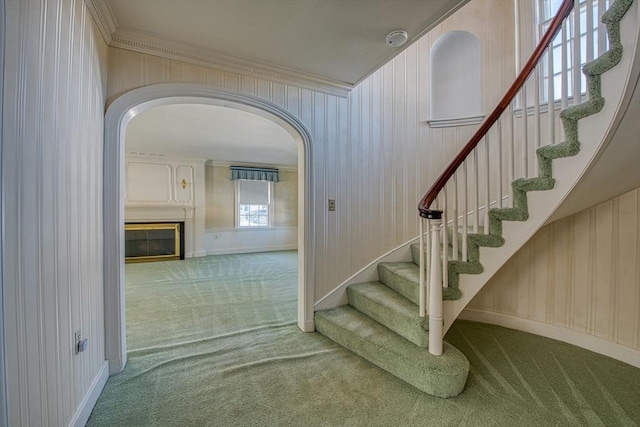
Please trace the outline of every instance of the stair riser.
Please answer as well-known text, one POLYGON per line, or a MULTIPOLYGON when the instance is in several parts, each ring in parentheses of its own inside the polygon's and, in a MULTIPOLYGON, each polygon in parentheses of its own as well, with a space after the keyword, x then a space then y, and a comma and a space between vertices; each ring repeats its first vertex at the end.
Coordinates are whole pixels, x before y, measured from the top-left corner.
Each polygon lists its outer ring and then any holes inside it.
POLYGON ((379 264, 378 268, 379 278, 380 281, 406 298, 415 304, 419 306, 419 284, 398 275, 392 271, 391 271, 383 264, 379 264))
POLYGON ((418 307, 415 305, 415 316, 407 316, 397 312, 382 304, 369 298, 361 293, 356 291, 351 288, 347 288, 348 299, 351 306, 418 346, 425 348, 428 346, 428 332, 423 326, 424 323, 418 315, 418 307))

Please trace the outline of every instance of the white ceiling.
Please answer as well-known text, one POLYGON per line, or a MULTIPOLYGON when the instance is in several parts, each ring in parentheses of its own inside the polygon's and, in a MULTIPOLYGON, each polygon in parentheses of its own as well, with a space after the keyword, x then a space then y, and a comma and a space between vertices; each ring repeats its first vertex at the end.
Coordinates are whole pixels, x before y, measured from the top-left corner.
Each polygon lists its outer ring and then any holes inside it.
MULTIPOLYGON (((288 84, 345 97, 352 88, 468 1, 464 0, 85 0, 102 34, 110 46, 132 50, 288 84), (398 48, 387 47, 384 36, 397 29, 407 30, 409 42, 398 48)), ((169 105, 145 112, 134 118, 127 129, 126 148, 127 152, 207 159, 224 162, 240 162, 279 165, 295 165, 297 161, 296 145, 288 132, 266 119, 243 111, 208 105, 169 105)))
POLYGON ((93 9, 98 8, 102 31, 107 33, 111 45, 137 50, 155 50, 157 54, 194 59, 219 65, 240 68, 245 71, 315 84, 340 87, 349 89, 361 81, 407 46, 456 10, 469 0, 126 0, 87 0, 93 9), (385 38, 388 33, 401 28, 409 33, 409 43, 400 49, 386 46, 385 38))
POLYGON ((188 158, 205 159, 221 162, 237 162, 268 165, 297 166, 297 143, 285 129, 271 121, 252 113, 221 106, 194 104, 175 104, 157 107, 139 114, 130 121, 126 129, 126 152, 133 154, 146 154, 188 158))

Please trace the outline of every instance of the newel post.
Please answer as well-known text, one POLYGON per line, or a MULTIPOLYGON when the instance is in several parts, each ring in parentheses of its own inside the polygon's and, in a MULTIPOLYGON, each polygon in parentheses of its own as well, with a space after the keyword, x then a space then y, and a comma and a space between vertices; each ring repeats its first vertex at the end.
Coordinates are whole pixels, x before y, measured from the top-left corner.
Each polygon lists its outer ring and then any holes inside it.
POLYGON ((442 355, 443 351, 443 319, 442 280, 441 246, 440 237, 440 232, 442 228, 442 211, 433 210, 429 210, 427 214, 431 225, 431 250, 429 298, 429 307, 428 311, 429 319, 429 353, 436 355, 442 355))

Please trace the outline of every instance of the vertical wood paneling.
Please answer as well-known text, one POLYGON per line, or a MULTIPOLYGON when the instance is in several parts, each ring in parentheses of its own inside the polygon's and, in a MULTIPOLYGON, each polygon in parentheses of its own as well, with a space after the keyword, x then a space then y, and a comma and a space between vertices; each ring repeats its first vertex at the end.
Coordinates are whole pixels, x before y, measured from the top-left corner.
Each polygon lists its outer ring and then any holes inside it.
POLYGON ((8 48, 5 57, 5 90, 3 97, 2 139, 3 201, 12 208, 4 210, 3 223, 12 230, 3 237, 3 293, 12 308, 4 313, 7 349, 8 415, 9 425, 68 425, 104 364, 102 257, 102 143, 106 79, 107 50, 82 0, 6 2, 7 24, 4 29, 8 48), (87 351, 79 355, 73 354, 72 335, 77 328, 90 340, 87 351))
MULTIPOLYGON (((4 271, 4 260, 3 247, 5 246, 0 244, 0 425, 8 425, 7 410, 7 396, 6 359, 5 354, 6 350, 5 341, 5 325, 4 320, 5 308, 4 310, 5 301, 4 280, 2 272, 4 271)), ((5 17, 5 0, 0 0, 0 7, 0 41, 0 146, 4 147, 4 135, 2 131, 3 127, 4 117, 3 113, 4 107, 4 82, 5 30, 6 26, 5 17)), ((2 162, 4 150, 0 149, 0 188, 4 188, 4 167, 2 162)), ((5 239, 4 227, 0 227, 0 241, 4 243, 5 239)), ((0 196, 0 212, 4 212, 4 198, 0 196)))
POLYGON ((640 271, 639 265, 640 249, 640 188, 594 207, 544 227, 499 271, 471 302, 469 307, 478 310, 513 315, 585 333, 635 349, 639 349, 640 271), (526 308, 519 301, 503 297, 515 290, 522 296, 522 292, 535 293, 536 299, 529 299, 526 308))

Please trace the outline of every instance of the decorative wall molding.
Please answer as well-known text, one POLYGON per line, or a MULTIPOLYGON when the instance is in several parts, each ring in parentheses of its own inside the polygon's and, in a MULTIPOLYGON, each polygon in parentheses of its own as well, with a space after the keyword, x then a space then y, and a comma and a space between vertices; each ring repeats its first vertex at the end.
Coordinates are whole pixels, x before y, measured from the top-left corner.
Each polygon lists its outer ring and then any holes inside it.
POLYGON ((105 42, 108 44, 112 41, 112 35, 116 29, 118 24, 116 19, 109 4, 106 0, 85 0, 85 3, 97 27, 105 42))
POLYGON ((441 128, 461 126, 475 125, 481 123, 485 116, 481 115, 479 116, 468 117, 445 119, 431 119, 427 121, 430 127, 435 128, 441 128))
POLYGON ((636 367, 640 368, 640 351, 626 347, 598 337, 573 330, 518 317, 497 313, 471 309, 464 309, 458 319, 480 322, 509 328, 542 336, 553 339, 584 348, 591 351, 616 359, 636 367))
POLYGON ((310 74, 268 64, 251 61, 214 51, 198 48, 136 31, 117 28, 111 35, 110 46, 134 51, 202 66, 209 67, 275 82, 297 86, 339 97, 346 98, 354 86, 348 83, 323 78, 310 74))

